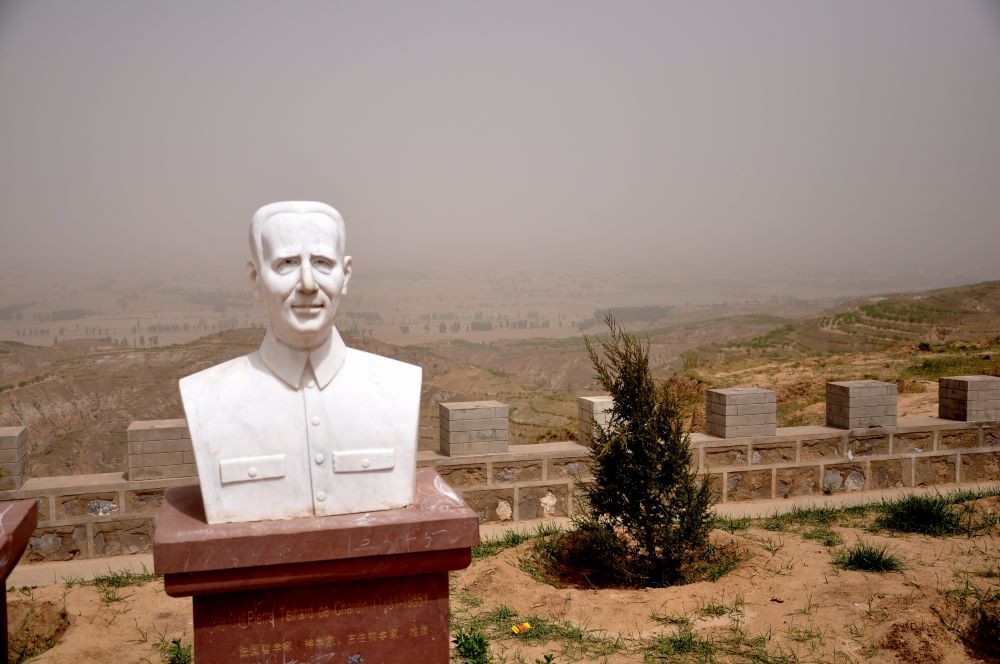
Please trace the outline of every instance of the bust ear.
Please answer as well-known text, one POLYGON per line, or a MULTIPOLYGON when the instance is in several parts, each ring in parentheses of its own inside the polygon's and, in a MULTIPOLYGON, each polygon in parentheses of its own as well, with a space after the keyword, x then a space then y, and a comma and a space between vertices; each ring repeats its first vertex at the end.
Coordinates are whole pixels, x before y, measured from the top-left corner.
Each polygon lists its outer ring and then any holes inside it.
POLYGON ((256 266, 253 261, 248 261, 247 266, 247 274, 249 282, 255 293, 256 298, 260 300, 260 291, 258 282, 259 274, 256 266))
POLYGON ((352 272, 352 256, 345 256, 343 261, 344 277, 344 282, 341 290, 340 295, 345 295, 347 292, 347 286, 351 276, 352 272))

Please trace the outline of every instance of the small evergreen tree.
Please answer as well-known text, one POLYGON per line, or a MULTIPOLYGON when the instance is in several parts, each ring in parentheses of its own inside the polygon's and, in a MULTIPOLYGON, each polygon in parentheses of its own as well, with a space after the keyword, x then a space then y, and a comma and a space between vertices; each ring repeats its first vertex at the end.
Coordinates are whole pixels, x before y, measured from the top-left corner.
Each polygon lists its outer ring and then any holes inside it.
POLYGON ((607 550, 607 538, 612 537, 626 556, 629 573, 646 584, 669 585, 685 581, 689 572, 712 551, 708 539, 712 521, 710 488, 707 481, 700 482, 692 468, 688 434, 684 430, 677 403, 665 384, 656 384, 649 366, 649 347, 619 326, 609 312, 604 318, 611 334, 600 342, 603 358, 589 339, 585 340, 589 356, 603 387, 614 398, 608 425, 596 427, 591 444, 594 481, 586 490, 590 514, 579 526, 590 533, 604 532, 598 539, 607 550))

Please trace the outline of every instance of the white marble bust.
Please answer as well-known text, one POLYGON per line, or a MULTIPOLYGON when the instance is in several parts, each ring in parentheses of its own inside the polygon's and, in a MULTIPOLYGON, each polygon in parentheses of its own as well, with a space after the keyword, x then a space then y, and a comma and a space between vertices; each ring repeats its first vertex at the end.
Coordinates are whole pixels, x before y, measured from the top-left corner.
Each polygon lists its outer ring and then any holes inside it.
POLYGON ((259 350, 180 379, 181 396, 191 436, 206 516, 210 524, 365 512, 408 506, 413 500, 421 378, 420 367, 346 347, 333 324, 339 298, 346 293, 352 270, 352 258, 345 255, 345 224, 337 211, 323 202, 284 202, 265 206, 256 212, 251 223, 249 279, 268 310, 270 325, 259 350))

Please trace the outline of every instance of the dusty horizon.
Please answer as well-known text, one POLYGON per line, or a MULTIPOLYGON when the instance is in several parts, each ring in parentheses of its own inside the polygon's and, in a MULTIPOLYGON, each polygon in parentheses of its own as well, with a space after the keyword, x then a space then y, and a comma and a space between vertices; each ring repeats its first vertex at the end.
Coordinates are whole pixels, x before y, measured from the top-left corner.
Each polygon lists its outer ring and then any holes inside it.
POLYGON ((461 3, 239 3, 19 2, 0 3, 0 144, 0 269, 25 274, 47 270, 125 274, 242 273, 250 214, 262 203, 292 198, 319 199, 337 206, 347 219, 349 252, 372 274, 481 270, 499 280, 515 280, 525 273, 645 272, 666 280, 865 281, 869 292, 943 286, 1000 278, 995 252, 1000 243, 1000 128, 1000 9, 986 1, 808 5, 790 2, 682 5, 638 2, 469 5, 461 3))

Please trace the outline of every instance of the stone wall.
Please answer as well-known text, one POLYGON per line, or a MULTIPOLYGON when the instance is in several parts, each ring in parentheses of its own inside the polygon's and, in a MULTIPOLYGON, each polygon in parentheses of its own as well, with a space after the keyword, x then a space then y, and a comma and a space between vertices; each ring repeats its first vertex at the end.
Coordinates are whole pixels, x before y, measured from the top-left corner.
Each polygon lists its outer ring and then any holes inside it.
MULTIPOLYGON (((713 485, 718 501, 727 502, 970 482, 1000 482, 1000 420, 969 422, 927 417, 896 420, 895 425, 847 429, 824 426, 780 428, 772 435, 727 437, 698 433, 691 434, 694 467, 713 485)), ((128 428, 129 457, 125 473, 39 478, 24 478, 27 434, 23 427, 0 429, 0 451, 12 460, 0 489, 0 500, 35 498, 39 505, 39 524, 25 556, 30 561, 99 557, 149 551, 158 508, 168 487, 196 481, 190 439, 184 420, 133 422, 128 428)), ((451 436, 463 426, 454 426, 442 427, 441 451, 419 451, 418 466, 434 466, 443 477, 486 522, 574 515, 581 497, 580 483, 590 479, 588 448, 573 441, 515 446, 505 439, 476 453, 461 454, 451 436)), ((489 420, 489 431, 506 431, 497 416, 506 416, 506 406, 489 401, 490 417, 478 413, 487 402, 448 404, 455 423, 467 420, 489 420)), ((589 435, 595 426, 606 424, 611 401, 609 397, 586 397, 579 400, 581 434, 589 435)))
POLYGON ((789 497, 855 491, 1000 480, 1000 422, 967 423, 929 418, 899 418, 896 426, 848 430, 822 426, 779 428, 774 436, 734 439, 724 439, 700 433, 691 434, 691 443, 698 471, 706 474, 716 490, 716 496, 721 502, 789 497))

